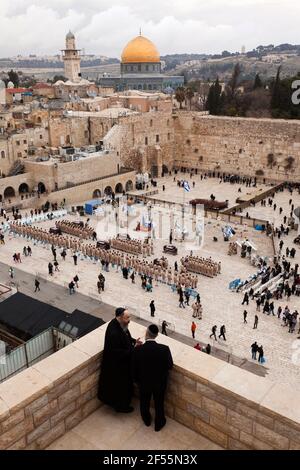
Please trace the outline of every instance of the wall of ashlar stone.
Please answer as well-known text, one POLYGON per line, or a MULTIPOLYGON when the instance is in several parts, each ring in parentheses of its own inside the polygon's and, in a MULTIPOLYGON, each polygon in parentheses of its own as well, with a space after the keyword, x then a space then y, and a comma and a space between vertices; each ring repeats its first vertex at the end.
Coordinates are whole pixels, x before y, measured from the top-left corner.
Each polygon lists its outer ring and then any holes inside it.
MULTIPOLYGON (((287 386, 273 383, 263 377, 259 377, 162 335, 157 340, 170 346, 175 365, 170 377, 166 401, 167 415, 227 449, 300 449, 300 393, 287 386)), ((87 417, 102 404, 97 400, 97 386, 106 325, 105 325, 0 385, 0 449, 43 449, 87 417)), ((145 328, 132 322, 130 328, 134 337, 143 336, 145 328)))
POLYGON ((175 133, 175 165, 190 168, 199 168, 205 170, 216 170, 237 174, 254 176, 258 170, 263 170, 265 178, 281 181, 286 180, 299 180, 300 174, 300 120, 292 120, 216 117, 214 116, 200 116, 195 113, 184 113, 178 113, 178 117, 174 119, 175 133), (293 157, 293 163, 290 169, 286 169, 289 157, 293 157))

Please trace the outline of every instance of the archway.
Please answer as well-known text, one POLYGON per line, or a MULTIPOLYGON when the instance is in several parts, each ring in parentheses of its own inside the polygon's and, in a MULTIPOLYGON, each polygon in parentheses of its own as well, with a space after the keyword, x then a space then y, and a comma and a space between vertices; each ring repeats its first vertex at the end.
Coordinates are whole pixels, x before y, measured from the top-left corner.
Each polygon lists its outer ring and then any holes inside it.
POLYGON ((27 192, 29 192, 29 188, 27 184, 26 183, 22 183, 19 187, 19 194, 29 193, 27 192))
POLYGON ((10 186, 6 188, 4 192, 4 198, 10 198, 15 197, 15 191, 13 187, 10 186))
POLYGON ((95 191, 94 189, 93 196, 91 197, 96 198, 100 198, 101 196, 101 191, 98 189, 96 189, 95 191))
POLYGON ((118 183, 115 188, 115 193, 122 193, 123 191, 123 187, 121 183, 118 183))
POLYGON ((113 191, 112 190, 111 186, 107 186, 104 191, 104 193, 106 196, 111 195, 113 191))
POLYGON ((162 176, 164 176, 164 175, 169 173, 168 167, 166 165, 162 165, 162 176))
POLYGON ((39 182, 38 185, 38 191, 41 195, 42 194, 46 192, 46 188, 43 182, 39 182))
POLYGON ((126 190, 127 192, 132 190, 133 188, 133 183, 130 179, 126 184, 126 190))

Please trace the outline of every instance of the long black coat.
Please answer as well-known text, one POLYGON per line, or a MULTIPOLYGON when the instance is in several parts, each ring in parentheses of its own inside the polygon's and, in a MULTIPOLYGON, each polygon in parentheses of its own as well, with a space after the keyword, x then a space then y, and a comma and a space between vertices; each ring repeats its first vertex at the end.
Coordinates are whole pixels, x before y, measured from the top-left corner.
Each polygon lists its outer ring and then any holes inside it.
POLYGON ((124 332, 117 319, 113 319, 109 324, 106 331, 104 349, 99 382, 98 393, 99 400, 115 408, 125 408, 129 406, 133 392, 133 386, 131 372, 131 362, 135 341, 131 336, 129 331, 124 332))

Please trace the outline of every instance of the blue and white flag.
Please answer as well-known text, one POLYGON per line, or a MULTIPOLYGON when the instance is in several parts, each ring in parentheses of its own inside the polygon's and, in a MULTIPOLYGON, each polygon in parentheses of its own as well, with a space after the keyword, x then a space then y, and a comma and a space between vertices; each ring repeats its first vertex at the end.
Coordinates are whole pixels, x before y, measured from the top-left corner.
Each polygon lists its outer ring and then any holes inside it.
POLYGON ((188 181, 184 181, 183 185, 184 189, 186 192, 190 192, 190 187, 188 181))

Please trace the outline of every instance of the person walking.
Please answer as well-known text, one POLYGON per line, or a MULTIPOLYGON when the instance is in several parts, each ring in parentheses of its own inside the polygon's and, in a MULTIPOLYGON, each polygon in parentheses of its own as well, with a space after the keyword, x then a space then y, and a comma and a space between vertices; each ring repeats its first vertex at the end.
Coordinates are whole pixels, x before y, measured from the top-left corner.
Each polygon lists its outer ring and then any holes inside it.
POLYGON ((151 399, 153 396, 155 413, 155 431, 158 432, 165 426, 166 422, 164 407, 164 399, 167 386, 169 370, 173 367, 173 359, 169 347, 165 345, 159 344, 155 341, 158 335, 158 327, 153 324, 148 326, 145 336, 145 343, 135 348, 133 352, 132 363, 133 379, 137 384, 139 389, 140 403, 140 411, 143 422, 148 428, 151 424, 152 419, 150 411, 151 399))
POLYGON ((40 283, 36 278, 35 280, 35 288, 34 292, 40 291, 40 283))
POLYGON ((217 329, 217 325, 214 325, 212 328, 211 332, 212 330, 212 332, 210 336, 211 337, 209 338, 214 337, 215 341, 217 341, 216 333, 217 329))
POLYGON ((66 251, 64 248, 62 252, 61 251, 61 256, 63 259, 64 262, 66 258, 66 251))
POLYGON ((205 347, 205 351, 207 354, 211 354, 211 348, 210 344, 207 344, 206 349, 205 347))
POLYGON ((51 262, 49 262, 48 265, 48 272, 51 277, 53 274, 53 266, 51 262))
POLYGON ((73 279, 74 282, 76 286, 76 288, 80 288, 79 287, 78 283, 79 279, 78 275, 76 274, 73 279))
POLYGON ((245 309, 243 313, 244 320, 244 324, 247 323, 247 312, 245 309))
POLYGON ((59 266, 58 268, 59 264, 56 259, 53 264, 54 264, 55 270, 55 271, 59 271, 59 266))
POLYGON ((256 360, 256 355, 258 351, 258 346, 256 341, 251 345, 252 359, 255 360, 256 360))
POLYGON ((262 364, 263 363, 265 362, 264 356, 264 352, 262 344, 259 348, 258 346, 258 354, 259 352, 258 362, 262 364))
POLYGON ((242 300, 242 304, 243 306, 245 302, 248 306, 249 304, 249 296, 247 292, 244 294, 243 302, 242 300))
POLYGON ((132 283, 133 284, 135 284, 135 275, 133 270, 132 273, 130 276, 132 283))
POLYGON ((154 302, 154 300, 151 300, 150 305, 149 303, 151 317, 154 317, 155 316, 155 312, 156 308, 154 302))
POLYGON ((222 325, 220 328, 220 333, 218 337, 220 338, 223 337, 224 341, 226 341, 226 337, 225 336, 226 330, 225 325, 222 325))
POLYGON ((69 292, 71 296, 74 292, 75 294, 75 283, 72 281, 70 282, 68 288, 69 286, 69 292))
POLYGON ((184 301, 183 292, 181 287, 179 290, 179 307, 181 308, 185 308, 184 301))
POLYGON ((254 324, 253 329, 257 329, 258 323, 258 315, 255 315, 254 324))
POLYGON ((14 277, 14 269, 15 268, 11 267, 9 269, 9 274, 12 280, 14 277))
POLYGON ((161 333, 167 336, 168 336, 167 333, 166 328, 168 325, 168 324, 164 319, 162 323, 162 328, 161 333))
POLYGON ((73 256, 74 264, 76 267, 77 265, 77 256, 75 252, 73 256))
POLYGON ((197 326, 193 320, 191 326, 191 331, 193 339, 195 339, 195 333, 197 326))

